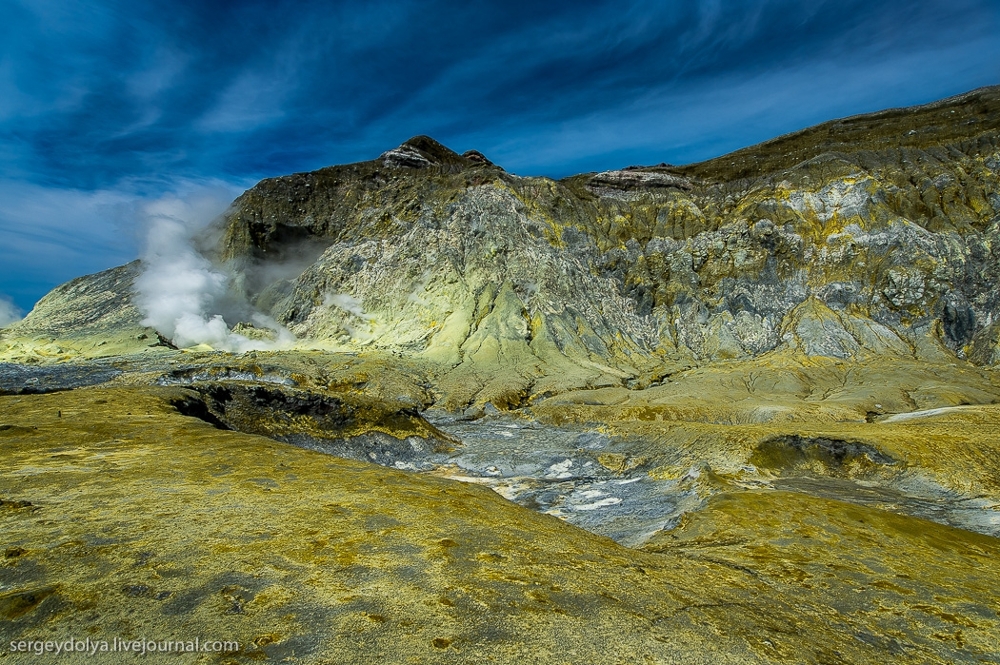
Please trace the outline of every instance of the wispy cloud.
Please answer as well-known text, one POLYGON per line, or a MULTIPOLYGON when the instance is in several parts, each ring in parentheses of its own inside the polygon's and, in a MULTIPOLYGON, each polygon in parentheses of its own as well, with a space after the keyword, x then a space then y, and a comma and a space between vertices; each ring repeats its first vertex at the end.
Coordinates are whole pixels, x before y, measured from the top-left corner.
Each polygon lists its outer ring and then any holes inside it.
POLYGON ((545 171, 560 159, 564 165, 554 176, 604 169, 614 165, 658 163, 662 161, 680 164, 719 155, 830 119, 887 108, 885 97, 889 92, 899 106, 927 103, 940 97, 912 87, 909 78, 899 76, 902 68, 940 90, 946 87, 951 76, 962 75, 962 54, 969 45, 1000 60, 1000 41, 985 36, 961 47, 944 48, 931 53, 910 52, 891 62, 872 65, 849 59, 832 59, 817 63, 788 63, 787 67, 747 77, 740 73, 717 77, 684 87, 682 99, 674 88, 651 89, 640 98, 620 100, 618 105, 576 118, 574 123, 543 122, 510 134, 509 142, 494 146, 491 157, 506 164, 520 157, 527 172, 545 171), (817 109, 814 100, 818 97, 830 98, 822 109, 817 109), (946 62, 951 68, 934 68, 946 62), (578 151, 580 145, 587 145, 587 151, 578 151), (530 157, 524 159, 530 145, 530 157))
POLYGON ((0 181, 0 283, 0 287, 23 309, 29 309, 38 298, 54 286, 78 276, 95 272, 130 261, 137 257, 146 239, 143 211, 150 201, 160 198, 165 190, 179 197, 196 198, 209 191, 216 197, 234 198, 246 187, 214 179, 186 180, 171 182, 122 182, 114 189, 86 190, 68 189, 22 181, 0 181))
POLYGON ((0 288, 14 298, 20 307, 27 309, 52 286, 83 274, 96 271, 131 260, 136 255, 137 245, 123 221, 134 202, 122 192, 103 190, 94 191, 60 190, 28 182, 7 181, 0 183, 0 268, 0 288))

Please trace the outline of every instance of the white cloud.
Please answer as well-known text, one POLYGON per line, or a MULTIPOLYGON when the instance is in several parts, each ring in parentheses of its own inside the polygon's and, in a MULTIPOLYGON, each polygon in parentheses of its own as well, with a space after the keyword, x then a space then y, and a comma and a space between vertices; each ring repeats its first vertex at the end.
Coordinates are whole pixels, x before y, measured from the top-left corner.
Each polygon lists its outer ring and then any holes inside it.
POLYGON ((312 56, 293 35, 263 67, 249 66, 225 86, 217 96, 213 105, 195 123, 196 128, 205 132, 245 132, 277 122, 286 116, 285 103, 301 83, 301 69, 309 66, 308 61, 312 56))
POLYGON ((196 125, 200 130, 208 132, 237 132, 248 131, 281 119, 284 115, 283 102, 290 89, 290 80, 284 76, 272 76, 250 71, 240 76, 221 92, 212 108, 197 121, 196 125))
MULTIPOLYGON (((104 190, 89 192, 79 190, 54 188, 16 180, 0 180, 0 268, 0 289, 12 290, 12 284, 19 284, 18 291, 24 293, 23 285, 36 285, 50 288, 81 275, 95 272, 128 262, 137 256, 138 241, 121 221, 134 204, 135 196, 122 191, 104 190)), ((40 297, 45 293, 37 292, 34 297, 40 297)))

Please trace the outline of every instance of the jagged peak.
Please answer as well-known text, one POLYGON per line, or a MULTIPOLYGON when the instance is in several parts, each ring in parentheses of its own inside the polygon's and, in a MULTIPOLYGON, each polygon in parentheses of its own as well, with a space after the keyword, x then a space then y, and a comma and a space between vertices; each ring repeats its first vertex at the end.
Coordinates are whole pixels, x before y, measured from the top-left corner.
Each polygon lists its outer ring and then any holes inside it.
POLYGON ((462 152, 462 157, 468 160, 490 166, 496 166, 493 162, 487 158, 484 154, 477 150, 469 150, 463 153, 462 152))
POLYGON ((472 150, 460 155, 429 136, 423 135, 418 135, 406 141, 399 146, 382 154, 379 159, 387 166, 394 167, 423 168, 434 166, 454 165, 464 167, 480 164, 493 165, 481 152, 472 150))

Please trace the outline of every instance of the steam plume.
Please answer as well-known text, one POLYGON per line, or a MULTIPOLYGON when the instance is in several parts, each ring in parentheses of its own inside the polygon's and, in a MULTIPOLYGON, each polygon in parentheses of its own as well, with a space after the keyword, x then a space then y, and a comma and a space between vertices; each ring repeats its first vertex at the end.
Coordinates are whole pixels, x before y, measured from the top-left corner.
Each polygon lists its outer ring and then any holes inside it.
POLYGON ((4 295, 0 294, 0 329, 22 319, 22 313, 16 305, 4 295))
POLYGON ((218 350, 237 352, 288 347, 295 337, 272 319, 256 311, 230 288, 231 278, 224 270, 214 265, 196 249, 193 239, 226 208, 217 192, 182 199, 172 196, 162 198, 147 205, 143 211, 148 227, 146 247, 143 257, 144 272, 136 279, 136 304, 146 317, 143 321, 182 348, 204 343, 218 350), (232 332, 226 317, 233 322, 252 322, 256 327, 271 330, 274 340, 254 339, 232 332))

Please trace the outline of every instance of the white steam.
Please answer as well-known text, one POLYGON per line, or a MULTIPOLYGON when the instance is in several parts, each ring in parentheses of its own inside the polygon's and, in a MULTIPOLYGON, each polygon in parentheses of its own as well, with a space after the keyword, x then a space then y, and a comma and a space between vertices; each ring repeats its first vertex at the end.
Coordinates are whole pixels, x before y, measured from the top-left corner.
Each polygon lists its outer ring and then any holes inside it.
POLYGON ((377 320, 374 316, 364 310, 362 301, 355 297, 345 293, 327 293, 324 298, 323 305, 328 308, 336 308, 350 315, 349 319, 353 318, 362 321, 362 326, 355 325, 349 320, 342 321, 343 327, 353 340, 364 342, 370 342, 374 337, 377 320))
POLYGON ((0 295, 0 328, 7 326, 20 320, 23 318, 20 309, 10 300, 6 296, 0 295))
POLYGON ((165 197, 146 206, 143 213, 148 225, 146 249, 142 259, 144 271, 136 280, 136 304, 146 317, 142 323, 152 327, 181 348, 205 344, 217 350, 240 352, 287 347, 295 340, 291 333, 269 317, 256 311, 230 288, 231 276, 214 265, 195 248, 193 241, 224 208, 217 193, 184 199, 165 197), (233 332, 226 317, 234 324, 238 322, 250 323, 256 328, 266 330, 270 340, 255 339, 233 332))
POLYGON ((363 308, 360 300, 348 294, 327 294, 324 298, 323 305, 328 307, 335 306, 363 320, 368 320, 372 318, 363 308))

